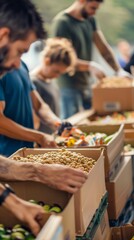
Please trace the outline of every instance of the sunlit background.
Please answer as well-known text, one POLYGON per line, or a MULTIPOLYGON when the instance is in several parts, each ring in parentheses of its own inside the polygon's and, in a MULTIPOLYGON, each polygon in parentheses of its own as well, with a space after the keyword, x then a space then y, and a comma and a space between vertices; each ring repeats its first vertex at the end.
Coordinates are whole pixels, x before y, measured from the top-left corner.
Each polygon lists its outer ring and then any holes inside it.
MULTIPOLYGON (((128 41, 130 43, 131 47, 131 51, 133 51, 134 39, 134 15, 133 17, 134 9, 134 1, 132 0, 126 1, 128 0, 104 0, 104 2, 101 6, 96 16, 98 20, 99 24, 99 25, 105 36, 107 40, 112 47, 115 53, 115 55, 118 55, 117 49, 116 47, 119 40, 120 39, 124 39, 128 41)), ((51 26, 51 22, 54 16, 60 11, 68 7, 72 2, 73 4, 74 0, 33 0, 33 1, 36 5, 42 14, 45 21, 45 26, 47 30, 49 35, 50 28, 51 26)), ((39 53, 43 45, 39 42, 36 43, 31 45, 30 50, 28 53, 23 56, 23 59, 27 64, 30 70, 38 64, 40 60, 39 55, 39 53)), ((93 57, 96 61, 100 62, 105 65, 105 64, 101 58, 96 50, 95 49, 93 56, 93 57)), ((107 68, 108 72, 112 71, 108 68, 107 68)))

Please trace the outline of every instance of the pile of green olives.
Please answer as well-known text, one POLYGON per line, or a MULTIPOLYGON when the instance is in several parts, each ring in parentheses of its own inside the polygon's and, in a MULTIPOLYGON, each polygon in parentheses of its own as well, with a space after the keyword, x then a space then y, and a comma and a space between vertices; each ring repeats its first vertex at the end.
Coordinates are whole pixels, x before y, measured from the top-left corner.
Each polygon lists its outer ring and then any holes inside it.
POLYGON ((52 204, 52 205, 45 203, 42 201, 29 200, 29 202, 36 204, 37 204, 43 207, 44 211, 48 213, 58 213, 62 212, 62 210, 61 206, 60 206, 57 204, 52 204))
POLYGON ((31 233, 29 229, 23 226, 22 226, 19 224, 16 225, 12 228, 5 227, 3 224, 0 224, 0 240, 10 240, 8 239, 13 240, 34 240, 35 238, 35 236, 31 233))
MULTIPOLYGON (((35 237, 28 228, 19 224, 16 224, 13 228, 9 227, 5 227, 4 224, 0 224, 0 240, 34 240, 35 238, 35 237)), ((42 201, 29 200, 29 202, 36 204, 37 204, 43 207, 44 211, 47 213, 59 213, 63 210, 62 209, 58 204, 54 204, 52 205, 46 204, 42 201)))

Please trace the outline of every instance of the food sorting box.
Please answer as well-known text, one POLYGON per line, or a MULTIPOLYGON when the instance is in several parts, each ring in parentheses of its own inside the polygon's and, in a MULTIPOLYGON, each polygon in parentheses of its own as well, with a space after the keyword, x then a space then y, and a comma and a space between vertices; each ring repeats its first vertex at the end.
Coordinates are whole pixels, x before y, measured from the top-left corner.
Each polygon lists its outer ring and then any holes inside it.
POLYGON ((125 205, 133 190, 133 181, 132 174, 133 176, 132 169, 132 163, 131 156, 125 156, 124 159, 122 166, 120 170, 117 174, 113 179, 114 180, 108 181, 106 182, 106 186, 108 193, 108 204, 109 202, 108 209, 109 219, 116 220, 120 215, 125 205))
MULTIPOLYGON (((85 156, 96 160, 96 164, 89 172, 87 181, 83 185, 80 190, 78 190, 74 196, 75 210, 75 225, 76 235, 83 235, 101 201, 102 198, 106 192, 105 182, 104 167, 104 159, 103 150, 98 148, 96 149, 78 149, 67 149, 73 152, 80 153, 85 156)), ((69 238, 73 240, 74 234, 74 220, 73 213, 74 215, 73 202, 73 196, 71 199, 69 194, 65 192, 52 189, 42 184, 33 182, 10 182, 14 189, 17 187, 17 193, 22 197, 28 200, 32 198, 36 200, 42 200, 42 198, 47 202, 53 203, 51 202, 54 201, 60 205, 60 206, 65 207, 63 212, 60 214, 63 218, 63 227, 65 234, 70 233, 69 235, 73 237, 69 238)), ((32 149, 24 148, 19 150, 10 157, 11 158, 14 156, 26 156, 30 154, 42 154, 51 151, 56 151, 56 149, 32 149)))
POLYGON ((120 120, 112 122, 108 119, 110 118, 112 113, 102 114, 98 114, 93 108, 89 110, 85 110, 78 113, 74 115, 67 119, 66 120, 70 122, 74 125, 84 124, 89 125, 107 125, 117 125, 124 124, 124 129, 134 129, 134 119, 128 120, 120 120), (108 118, 102 121, 98 121, 95 119, 100 117, 106 117, 108 118))
MULTIPOLYGON (((43 184, 36 182, 24 181, 26 182, 16 181, 5 181, 13 188, 17 195, 23 199, 28 200, 33 199, 37 201, 43 201, 48 204, 52 205, 55 203, 61 206, 63 210, 62 212, 57 215, 62 217, 63 230, 63 233, 64 239, 68 239, 73 240, 75 239, 75 226, 74 205, 74 196, 65 192, 56 190, 49 187, 43 184)), ((5 208, 1 207, 0 210, 0 222, 6 225, 12 226, 17 223, 19 222, 10 212, 5 209, 5 208)), ((19 154, 22 156, 25 151, 21 150, 20 149, 20 153, 18 150, 17 156, 19 154)), ((47 218, 46 220, 52 215, 48 213, 49 214, 46 214, 47 218)), ((4 180, 0 182, 5 183, 4 180)), ((46 240, 45 237, 44 240, 46 240)))
POLYGON ((105 160, 104 158, 105 174, 105 178, 107 179, 111 178, 111 177, 113 173, 113 169, 116 168, 116 171, 119 166, 120 166, 120 162, 121 154, 123 150, 124 142, 124 138, 123 125, 110 125, 112 126, 106 125, 101 126, 95 125, 78 125, 77 127, 84 132, 88 134, 91 132, 95 132, 106 133, 107 135, 111 135, 115 133, 116 133, 110 141, 106 144, 104 144, 96 146, 90 146, 86 148, 91 149, 93 149, 97 147, 102 147, 104 148, 104 152, 105 160))
POLYGON ((111 86, 110 88, 104 87, 102 89, 101 84, 97 83, 92 86, 92 94, 93 92, 92 101, 92 105, 94 110, 99 114, 117 111, 130 111, 134 110, 134 88, 130 83, 130 86, 119 87, 115 87, 117 88, 111 86), (126 100, 127 98, 127 102, 126 100))

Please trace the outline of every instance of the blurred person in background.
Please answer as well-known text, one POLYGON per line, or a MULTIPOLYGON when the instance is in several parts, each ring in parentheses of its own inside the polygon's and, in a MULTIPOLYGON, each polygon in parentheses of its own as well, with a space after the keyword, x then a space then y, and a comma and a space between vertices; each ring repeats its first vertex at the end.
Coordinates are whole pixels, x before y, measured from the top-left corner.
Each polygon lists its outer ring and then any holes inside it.
MULTIPOLYGON (((74 50, 70 41, 64 38, 51 38, 46 41, 44 51, 43 49, 42 55, 42 59, 41 64, 32 71, 31 70, 30 76, 35 85, 38 92, 42 98, 49 106, 54 113, 58 116, 59 116, 60 110, 59 112, 60 96, 58 87, 54 81, 51 81, 55 78, 58 78, 62 73, 63 75, 66 71, 70 74, 74 74, 75 69, 76 65, 76 55, 75 50, 74 50)), ((51 133, 52 133, 52 129, 50 129, 47 125, 40 121, 39 126, 39 130, 44 132, 51 133)))
POLYGON ((124 68, 129 61, 130 60, 131 52, 131 47, 128 41, 127 41, 123 39, 119 41, 117 45, 118 57, 117 59, 121 67, 124 68))
POLYGON ((132 74, 134 78, 134 52, 133 52, 128 63, 124 66, 124 70, 132 74))
MULTIPOLYGON (((6 73, 11 70, 20 66, 20 58, 23 53, 28 50, 31 43, 38 39, 44 39, 46 35, 43 26, 43 21, 40 15, 37 11, 35 7, 30 0, 11 0, 0 0, 0 60, 0 76, 2 77, 6 73)), ((73 169, 69 167, 58 165, 51 165, 47 164, 43 166, 44 165, 39 164, 25 163, 17 162, 2 156, 0 156, 0 178, 7 180, 34 181, 41 182, 51 187, 73 193, 77 191, 87 179, 87 175, 83 171, 79 170, 73 169)), ((3 101, 1 105, 1 109, 0 122, 3 117, 3 110, 5 107, 4 101, 3 101)), ((12 115, 16 111, 16 107, 18 99, 16 98, 12 115)), ((10 94, 10 88, 9 90, 10 97, 9 101, 13 102, 12 101, 12 91, 10 94)), ((6 85, 10 83, 14 89, 15 87, 10 82, 10 78, 6 85)), ((1 134, 5 133, 4 125, 1 133, 1 134)), ((15 126, 11 124, 10 131, 15 126)), ((10 132, 12 138, 15 136, 10 132)), ((20 86, 25 88, 25 84, 20 86)), ((5 100, 5 95, 1 98, 5 100)), ((11 123, 9 121, 6 126, 11 123)))
POLYGON ((100 65, 92 61, 92 44, 94 43, 102 56, 106 61, 112 68, 117 76, 126 76, 130 75, 124 71, 119 65, 115 58, 112 50, 98 26, 96 20, 94 16, 99 8, 103 0, 75 0, 73 4, 68 8, 60 13, 54 18, 51 31, 51 36, 65 37, 71 40, 77 54, 78 59, 77 62, 77 70, 74 76, 70 76, 67 74, 60 76, 57 81, 60 88, 61 96, 61 118, 67 118, 79 111, 81 107, 80 103, 86 108, 91 108, 91 96, 89 95, 90 89, 89 77, 91 73, 100 79, 105 76, 105 72, 100 65), (81 100, 77 101, 78 97, 81 100))

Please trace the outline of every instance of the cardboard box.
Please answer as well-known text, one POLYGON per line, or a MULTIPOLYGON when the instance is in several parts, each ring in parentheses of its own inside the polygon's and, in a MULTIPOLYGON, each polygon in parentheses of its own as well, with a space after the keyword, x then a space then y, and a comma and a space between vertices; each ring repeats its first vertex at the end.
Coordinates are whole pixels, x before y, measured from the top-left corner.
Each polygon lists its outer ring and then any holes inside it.
POLYGON ((109 219, 118 219, 129 197, 133 190, 132 170, 132 164, 131 157, 129 156, 127 157, 125 157, 124 160, 122 167, 114 179, 106 182, 106 186, 108 193, 108 204, 109 202, 108 209, 109 219))
POLYGON ((124 132, 125 139, 125 143, 128 144, 130 143, 131 145, 131 141, 133 145, 134 141, 134 129, 125 129, 124 132))
MULTIPOLYGON (((105 182, 104 167, 104 161, 103 150, 98 148, 96 149, 82 149, 78 148, 80 149, 67 149, 70 150, 70 151, 80 153, 90 158, 97 160, 96 164, 95 165, 91 170, 89 173, 87 181, 85 183, 79 191, 74 195, 75 207, 75 215, 76 231, 76 235, 80 235, 82 236, 85 232, 94 214, 100 203, 101 199, 106 192, 105 182)), ((29 154, 39 154, 44 153, 50 151, 56 151, 56 149, 28 149, 24 148, 19 150, 14 154, 11 156, 16 155, 25 156, 29 154)), ((54 197, 56 194, 56 202, 61 199, 61 194, 66 200, 67 194, 60 191, 55 190, 55 191, 51 189, 52 193, 53 191, 55 192, 54 197)), ((73 220, 72 216, 73 212, 73 209, 69 209, 68 214, 68 219, 65 215, 67 221, 68 221, 69 226, 73 227, 73 220)), ((34 198, 41 195, 37 192, 35 183, 31 183, 33 187, 33 191, 28 198, 28 200, 30 196, 34 198)), ((26 184, 22 183, 22 185, 31 191, 30 186, 26 185, 27 183, 26 184)), ((40 193, 43 191, 44 197, 45 200, 45 193, 44 195, 43 184, 40 193)), ((54 198, 51 193, 50 195, 49 193, 51 200, 50 198, 51 202, 54 198)), ((63 218, 63 228, 64 226, 64 216, 63 218)), ((59 205, 61 205, 62 202, 60 200, 59 205)), ((24 194, 22 193, 21 197, 24 194)))
POLYGON ((86 119, 87 121, 89 117, 95 114, 95 110, 93 109, 90 110, 84 110, 75 114, 72 116, 66 119, 66 121, 70 122, 71 123, 73 124, 71 125, 76 125, 80 123, 86 119))
POLYGON ((111 240, 131 240, 132 237, 134 237, 134 226, 130 225, 126 225, 126 226, 117 227, 111 228, 111 240))
POLYGON ((103 126, 106 125, 117 125, 124 124, 124 129, 134 129, 134 119, 130 120, 123 120, 112 122, 109 120, 109 116, 110 117, 112 113, 104 114, 100 114, 98 115, 96 111, 93 109, 89 109, 91 110, 85 110, 80 112, 76 114, 75 114, 66 120, 70 122, 74 125, 86 124, 89 125, 100 125, 98 126, 103 125, 103 126), (102 117, 106 117, 107 115, 107 119, 103 121, 97 121, 96 118, 100 117, 98 116, 102 117))
POLYGON ((110 134, 116 133, 116 135, 106 144, 104 144, 96 146, 90 146, 86 148, 91 149, 93 149, 99 147, 99 148, 102 147, 104 148, 104 152, 105 160, 104 158, 105 174, 105 178, 107 179, 111 178, 111 177, 113 173, 113 169, 115 169, 114 172, 116 169, 118 165, 119 167, 120 163, 121 153, 122 153, 124 145, 124 138, 123 125, 110 125, 112 126, 106 125, 101 126, 95 125, 78 125, 78 128, 87 133, 94 132, 106 133, 108 135, 112 135, 110 134))
POLYGON ((113 87, 107 88, 102 88, 100 84, 94 84, 92 87, 93 96, 92 99, 92 105, 94 110, 99 114, 117 111, 130 111, 134 110, 134 88, 133 86, 127 87, 121 87, 117 88, 113 87), (127 102, 126 100, 127 98, 127 102))
POLYGON ((105 211, 105 213, 101 220, 100 224, 94 236, 93 240, 110 240, 111 238, 111 232, 110 230, 108 216, 107 211, 105 211))
MULTIPOLYGON (((6 181, 15 191, 17 195, 23 199, 28 200, 33 199, 37 201, 44 201, 45 203, 52 204, 56 203, 60 205, 64 210, 60 213, 57 215, 62 217, 63 229, 64 239, 74 240, 75 238, 75 226, 74 205, 74 196, 72 196, 68 193, 52 189, 48 187, 43 184, 35 182, 28 182, 10 181, 6 181)), ((19 222, 15 217, 13 217, 11 213, 4 208, 2 206, 0 209, 0 222, 6 225, 13 225, 19 222)), ((47 217, 46 221, 51 215, 51 214, 47 214, 47 217)), ((3 183, 5 182, 0 181, 3 183)))

